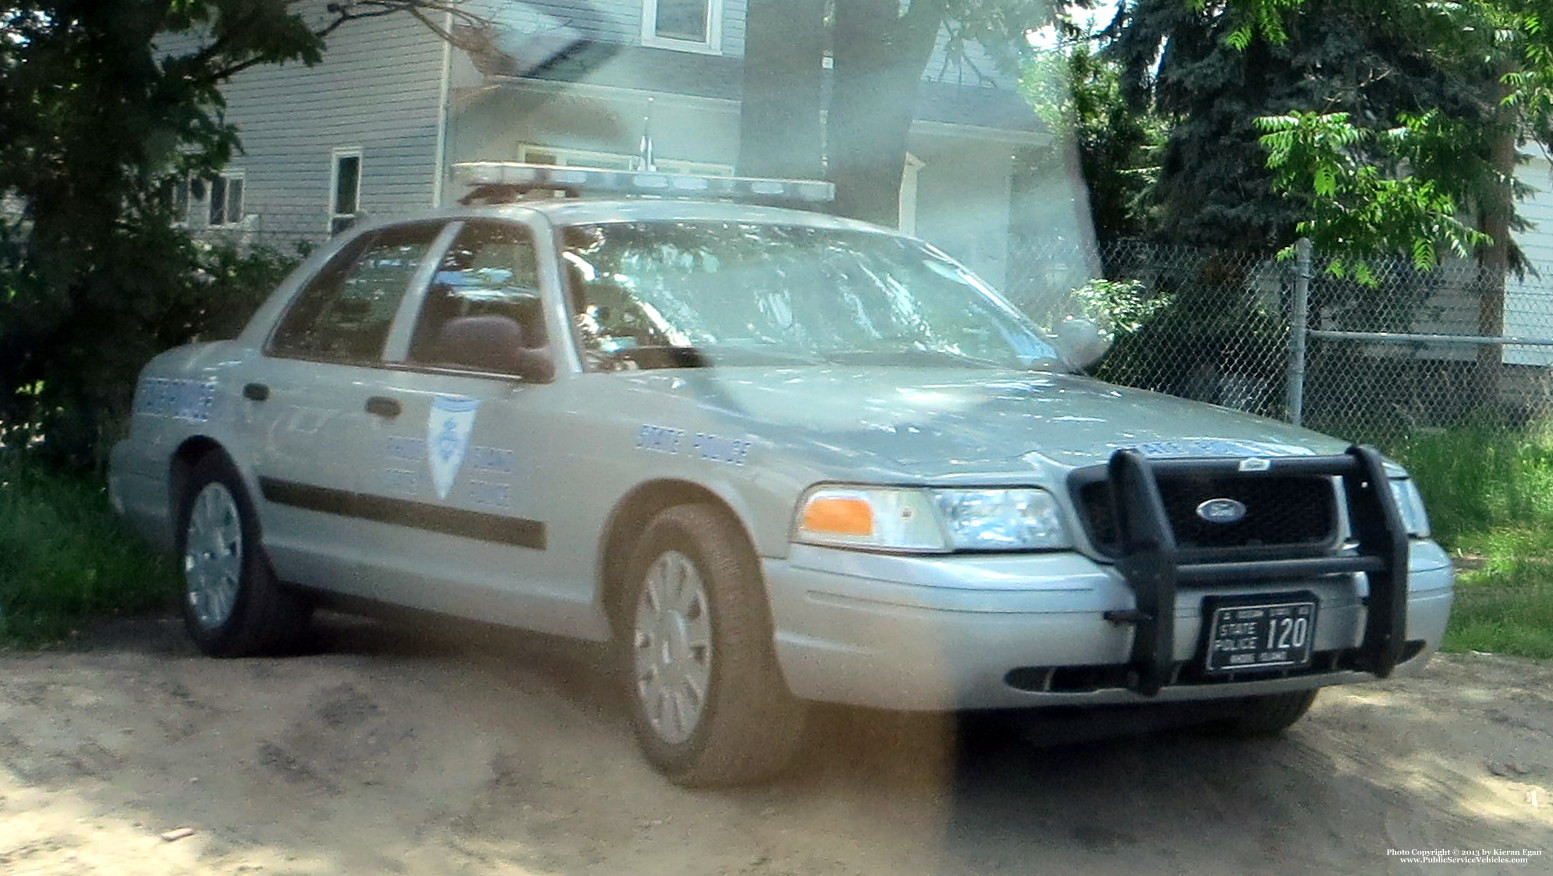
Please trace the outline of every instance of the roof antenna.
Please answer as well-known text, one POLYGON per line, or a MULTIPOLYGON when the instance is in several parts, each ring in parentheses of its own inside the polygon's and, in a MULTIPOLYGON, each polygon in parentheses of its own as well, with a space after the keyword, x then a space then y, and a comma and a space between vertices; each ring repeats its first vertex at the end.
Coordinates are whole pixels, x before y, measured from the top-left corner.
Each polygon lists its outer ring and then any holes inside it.
POLYGON ((650 129, 653 105, 653 98, 649 96, 643 121, 643 131, 639 146, 639 172, 656 172, 656 167, 653 155, 653 147, 650 129))

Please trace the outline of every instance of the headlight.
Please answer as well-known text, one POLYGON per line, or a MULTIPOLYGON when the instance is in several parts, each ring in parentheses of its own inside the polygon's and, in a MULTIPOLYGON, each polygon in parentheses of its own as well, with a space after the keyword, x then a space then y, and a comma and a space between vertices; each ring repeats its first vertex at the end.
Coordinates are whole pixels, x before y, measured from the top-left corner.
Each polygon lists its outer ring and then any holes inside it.
POLYGON ((1055 498, 1046 491, 1034 488, 949 490, 829 486, 812 489, 800 504, 794 529, 796 541, 814 544, 910 552, 928 552, 1055 549, 1070 546, 1055 498))
POLYGON ((1389 479, 1390 488, 1403 522, 1412 537, 1427 537, 1430 533, 1429 523, 1423 501, 1414 481, 1408 477, 1389 479))

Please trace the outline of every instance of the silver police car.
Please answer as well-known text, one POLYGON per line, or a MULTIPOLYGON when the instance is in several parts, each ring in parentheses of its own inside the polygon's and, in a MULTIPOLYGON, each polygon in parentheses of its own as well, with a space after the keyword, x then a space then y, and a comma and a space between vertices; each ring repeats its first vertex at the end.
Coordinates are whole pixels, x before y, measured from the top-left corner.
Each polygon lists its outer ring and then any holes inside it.
MULTIPOLYGON (((1070 372, 1095 356, 1093 332, 1049 337, 974 274, 929 246, 890 231, 809 212, 711 201, 557 198, 461 208, 356 230, 317 252, 274 293, 236 340, 190 345, 157 356, 139 378, 130 435, 111 454, 112 503, 146 536, 181 558, 186 628, 204 653, 227 657, 285 650, 304 629, 315 602, 340 595, 613 644, 629 688, 633 728, 649 761, 673 780, 694 786, 756 780, 779 770, 797 751, 811 701, 918 711, 1207 700, 1239 732, 1276 733, 1302 716, 1320 686, 1384 677, 1438 647, 1452 600, 1452 573, 1407 474, 1372 450, 1243 413, 1099 382, 1070 372)), ((500 166, 486 196, 532 178, 560 189, 590 184, 588 172, 500 166)), ((639 173, 649 187, 706 192, 706 181, 639 173)), ((779 195, 781 182, 714 182, 779 195)))

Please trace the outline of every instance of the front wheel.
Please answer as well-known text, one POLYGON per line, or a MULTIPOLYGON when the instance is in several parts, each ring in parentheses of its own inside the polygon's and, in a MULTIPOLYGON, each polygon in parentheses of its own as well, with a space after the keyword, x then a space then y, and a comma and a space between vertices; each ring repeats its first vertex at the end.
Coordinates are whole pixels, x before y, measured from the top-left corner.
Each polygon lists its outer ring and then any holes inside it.
POLYGON ((186 629, 200 650, 210 656, 230 657, 282 651, 292 649, 305 631, 312 608, 304 596, 277 583, 263 550, 256 514, 236 470, 226 458, 213 453, 200 460, 190 475, 180 510, 177 547, 184 583, 182 606, 186 629))
POLYGON ((681 505, 664 510, 647 526, 630 565, 623 621, 622 652, 635 735, 650 763, 678 784, 696 786, 727 785, 760 780, 781 771, 796 753, 802 740, 806 708, 789 693, 776 663, 769 612, 757 562, 741 531, 723 512, 709 505, 681 505))

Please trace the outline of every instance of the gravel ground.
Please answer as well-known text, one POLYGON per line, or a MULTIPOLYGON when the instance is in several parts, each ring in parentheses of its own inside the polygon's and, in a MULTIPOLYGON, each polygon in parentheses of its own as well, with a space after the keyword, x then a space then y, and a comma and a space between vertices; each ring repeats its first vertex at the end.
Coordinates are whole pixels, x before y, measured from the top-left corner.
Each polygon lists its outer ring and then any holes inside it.
POLYGON ((170 618, 120 622, 87 634, 69 651, 0 654, 0 873, 253 874, 824 874, 1553 872, 1553 664, 1476 654, 1438 657, 1414 676, 1324 692, 1309 716, 1280 739, 1240 742, 1179 730, 1093 739, 1094 726, 1020 716, 944 718, 834 709, 820 713, 810 750, 791 776, 770 786, 715 792, 682 790, 661 780, 636 754, 613 683, 594 650, 538 638, 454 626, 429 634, 396 624, 324 616, 315 650, 299 658, 214 661, 196 656, 170 618), (1392 852, 1417 849, 1533 851, 1525 863, 1413 865, 1392 852))

